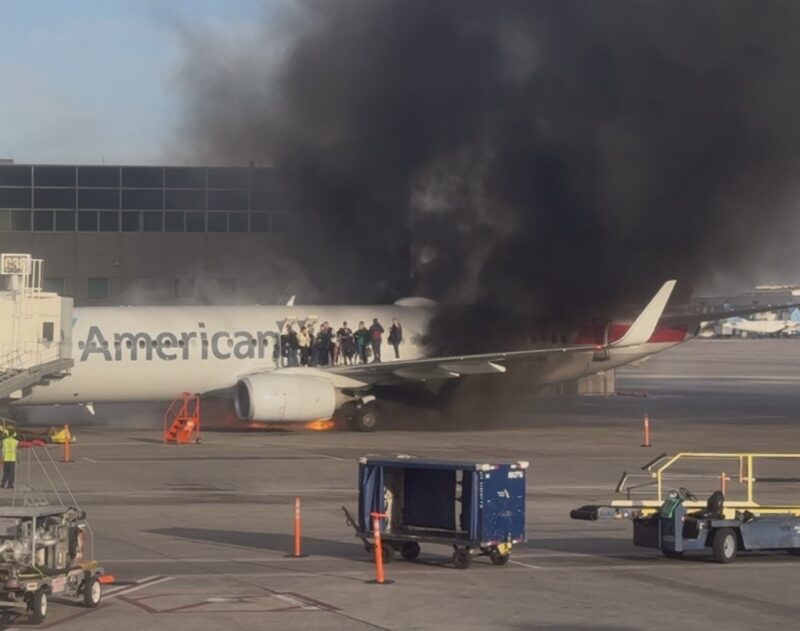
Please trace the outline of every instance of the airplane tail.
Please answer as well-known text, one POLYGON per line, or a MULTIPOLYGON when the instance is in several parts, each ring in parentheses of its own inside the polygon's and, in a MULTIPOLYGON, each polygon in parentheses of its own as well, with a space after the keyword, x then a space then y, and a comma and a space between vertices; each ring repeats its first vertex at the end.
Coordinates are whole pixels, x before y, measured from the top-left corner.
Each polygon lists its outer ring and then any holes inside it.
POLYGON ((656 327, 676 284, 676 280, 669 280, 663 284, 659 290, 636 319, 623 337, 609 345, 612 348, 636 346, 646 343, 652 335, 656 327))

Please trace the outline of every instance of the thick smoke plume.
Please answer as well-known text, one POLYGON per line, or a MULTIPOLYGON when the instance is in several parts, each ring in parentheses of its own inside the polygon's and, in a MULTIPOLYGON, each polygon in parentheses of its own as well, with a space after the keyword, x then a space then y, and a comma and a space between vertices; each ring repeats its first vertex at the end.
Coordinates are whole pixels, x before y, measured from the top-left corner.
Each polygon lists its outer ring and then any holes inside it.
POLYGON ((677 277, 685 288, 723 270, 736 270, 753 263, 765 248, 793 244, 800 159, 800 3, 789 1, 632 2, 436 0, 322 0, 287 6, 282 16, 268 15, 259 36, 241 41, 221 40, 206 33, 188 35, 188 60, 183 78, 188 107, 184 131, 195 159, 211 162, 275 164, 287 203, 295 211, 304 246, 298 253, 333 300, 379 300, 415 291, 443 301, 474 305, 456 316, 447 310, 434 331, 439 347, 464 347, 464 339, 498 341, 479 332, 503 330, 512 341, 520 324, 607 315, 621 304, 646 298, 667 278, 677 277))

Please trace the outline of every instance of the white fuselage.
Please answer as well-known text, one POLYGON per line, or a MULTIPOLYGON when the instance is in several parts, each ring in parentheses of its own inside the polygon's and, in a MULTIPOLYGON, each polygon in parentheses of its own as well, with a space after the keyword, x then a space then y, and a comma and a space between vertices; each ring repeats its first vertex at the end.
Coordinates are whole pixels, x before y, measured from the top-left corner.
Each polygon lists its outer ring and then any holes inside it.
MULTIPOLYGON (((354 331, 362 320, 368 328, 376 317, 383 327, 382 358, 384 362, 394 361, 394 350, 387 341, 392 318, 398 317, 403 328, 403 342, 400 347, 400 360, 416 359, 425 356, 427 350, 421 341, 434 311, 431 307, 361 305, 357 306, 268 306, 90 307, 74 309, 74 325, 72 333, 74 366, 68 376, 33 389, 31 393, 14 403, 25 405, 148 401, 168 400, 183 392, 204 393, 233 387, 241 375, 257 371, 276 370, 280 364, 275 352, 275 345, 286 322, 292 322, 295 330, 302 324, 312 324, 317 332, 321 323, 328 322, 336 332, 345 320, 354 331)), ((532 387, 570 380, 636 360, 672 346, 672 343, 650 343, 636 347, 614 349, 607 361, 594 361, 592 352, 566 354, 555 361, 529 363, 532 387)))

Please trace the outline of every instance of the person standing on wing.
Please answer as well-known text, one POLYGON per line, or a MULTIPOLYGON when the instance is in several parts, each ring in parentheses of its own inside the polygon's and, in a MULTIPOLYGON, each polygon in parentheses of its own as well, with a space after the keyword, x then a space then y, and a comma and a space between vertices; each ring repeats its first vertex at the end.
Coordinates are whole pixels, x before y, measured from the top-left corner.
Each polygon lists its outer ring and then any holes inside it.
POLYGON ((374 318, 373 323, 369 329, 373 354, 373 363, 377 363, 381 362, 381 354, 382 334, 384 333, 384 329, 377 319, 379 318, 374 318))
POLYGON ((398 346, 402 343, 403 338, 402 333, 402 327, 397 317, 393 318, 388 337, 389 343, 393 346, 395 354, 395 360, 400 358, 398 346))

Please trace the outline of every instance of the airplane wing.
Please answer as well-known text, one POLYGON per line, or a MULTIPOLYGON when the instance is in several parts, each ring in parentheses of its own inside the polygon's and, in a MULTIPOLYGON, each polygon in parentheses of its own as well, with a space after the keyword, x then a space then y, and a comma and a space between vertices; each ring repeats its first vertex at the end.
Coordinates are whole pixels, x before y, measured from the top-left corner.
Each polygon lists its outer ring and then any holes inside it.
POLYGON ((323 373, 332 374, 364 384, 386 384, 404 381, 419 381, 449 379, 467 375, 505 373, 506 363, 544 357, 578 353, 593 353, 606 348, 613 348, 637 346, 647 342, 652 335, 677 281, 670 280, 663 285, 636 319, 623 337, 607 346, 599 345, 580 345, 528 350, 425 358, 322 368, 323 373))

